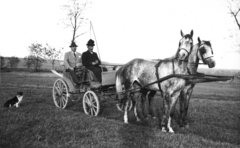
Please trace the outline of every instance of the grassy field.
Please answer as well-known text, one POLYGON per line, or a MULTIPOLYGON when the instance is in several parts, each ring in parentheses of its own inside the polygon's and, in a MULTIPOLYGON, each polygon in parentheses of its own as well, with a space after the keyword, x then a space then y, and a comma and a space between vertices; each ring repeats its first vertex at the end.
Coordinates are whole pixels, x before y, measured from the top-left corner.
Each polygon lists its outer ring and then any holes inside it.
MULTIPOLYGON (((190 104, 188 119, 191 128, 181 130, 178 126, 178 118, 179 112, 177 107, 175 119, 173 122, 173 128, 176 134, 164 133, 159 129, 159 121, 155 119, 149 119, 137 123, 132 111, 130 114, 130 124, 123 124, 123 114, 116 109, 115 105, 116 103, 113 98, 106 96, 106 101, 101 103, 101 114, 97 117, 86 116, 83 112, 81 100, 77 102, 70 101, 66 109, 60 109, 55 107, 52 99, 52 86, 57 77, 50 73, 35 73, 11 72, 7 73, 0 73, 0 140, 0 148, 51 148, 60 147, 64 148, 95 147, 120 147, 209 147, 240 147, 240 84, 237 80, 231 83, 212 83, 198 84, 195 88, 190 104), (20 108, 13 108, 7 109, 2 107, 5 101, 14 96, 17 91, 24 91, 24 99, 20 108)), ((155 99, 153 110, 160 111, 159 118, 161 118, 161 101, 155 99)), ((74 95, 71 99, 76 99, 80 95, 74 95)))

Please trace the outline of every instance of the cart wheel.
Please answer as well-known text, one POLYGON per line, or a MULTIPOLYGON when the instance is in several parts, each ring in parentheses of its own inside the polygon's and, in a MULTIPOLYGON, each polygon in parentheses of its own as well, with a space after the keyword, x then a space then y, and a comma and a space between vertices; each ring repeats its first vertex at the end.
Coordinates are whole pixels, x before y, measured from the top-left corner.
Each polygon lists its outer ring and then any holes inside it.
POLYGON ((53 87, 53 99, 55 106, 63 109, 67 106, 69 96, 68 89, 68 88, 65 82, 61 79, 57 79, 54 84, 53 87))
POLYGON ((91 115, 92 116, 96 116, 98 115, 100 110, 100 106, 99 101, 97 95, 92 91, 90 90, 86 92, 83 97, 83 107, 85 114, 91 115))
MULTIPOLYGON (((123 103, 117 103, 116 106, 119 111, 124 112, 124 108, 125 104, 123 103)), ((128 107, 128 111, 132 111, 131 110, 133 107, 133 101, 131 100, 130 99, 128 107)))

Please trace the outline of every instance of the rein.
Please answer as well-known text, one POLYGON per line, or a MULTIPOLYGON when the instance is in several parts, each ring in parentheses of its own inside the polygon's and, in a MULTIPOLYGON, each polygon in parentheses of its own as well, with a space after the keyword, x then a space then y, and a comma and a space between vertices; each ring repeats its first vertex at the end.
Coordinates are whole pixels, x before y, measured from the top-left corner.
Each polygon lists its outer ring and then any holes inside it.
MULTIPOLYGON (((164 60, 160 60, 155 66, 156 70, 156 74, 155 72, 156 76, 158 83, 157 82, 159 89, 160 93, 161 91, 161 95, 163 98, 163 91, 160 84, 160 80, 158 70, 159 66, 162 61, 166 61, 164 60)), ((173 76, 175 74, 175 70, 174 59, 176 59, 179 57, 175 57, 175 58, 174 57, 172 61, 173 71, 173 76)), ((181 50, 183 50, 187 52, 188 56, 190 55, 190 52, 188 51, 184 48, 179 48, 178 51, 181 50)), ((179 61, 186 62, 188 63, 188 60, 181 60, 179 61)), ((188 72, 189 74, 189 70, 188 68, 188 72)))
MULTIPOLYGON (((156 69, 156 74, 155 72, 157 79, 158 82, 160 81, 158 70, 159 66, 162 61, 161 60, 155 65, 156 69)), ((163 91, 162 91, 160 83, 158 83, 158 85, 160 93, 161 91, 161 95, 163 98, 163 91)))

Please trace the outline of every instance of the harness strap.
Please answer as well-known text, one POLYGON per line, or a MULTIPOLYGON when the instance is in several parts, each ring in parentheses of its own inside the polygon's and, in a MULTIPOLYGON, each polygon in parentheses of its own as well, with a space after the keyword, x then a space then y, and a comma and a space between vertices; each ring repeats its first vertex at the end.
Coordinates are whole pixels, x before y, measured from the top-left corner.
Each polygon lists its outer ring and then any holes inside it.
POLYGON ((183 50, 187 52, 188 56, 189 55, 189 51, 184 48, 180 48, 179 50, 183 50))
POLYGON ((174 64, 174 60, 172 60, 173 72, 174 75, 175 73, 175 69, 174 64))
POLYGON ((158 68, 161 62, 161 60, 155 65, 156 69, 156 73, 155 73, 157 78, 158 84, 157 82, 159 89, 160 93, 161 91, 161 95, 163 98, 163 92, 161 88, 159 75, 158 70, 158 68))

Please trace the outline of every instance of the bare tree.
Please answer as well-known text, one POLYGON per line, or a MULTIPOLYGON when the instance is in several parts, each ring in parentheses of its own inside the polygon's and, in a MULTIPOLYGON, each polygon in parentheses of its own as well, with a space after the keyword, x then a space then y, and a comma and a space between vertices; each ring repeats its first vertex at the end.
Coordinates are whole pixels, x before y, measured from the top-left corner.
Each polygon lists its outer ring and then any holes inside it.
POLYGON ((62 50, 63 48, 58 50, 52 47, 47 44, 46 43, 47 47, 47 49, 46 47, 44 53, 45 59, 46 59, 50 61, 52 65, 52 69, 54 69, 55 62, 59 60, 60 60, 60 59, 62 56, 62 50))
POLYGON ((46 62, 45 58, 44 60, 44 55, 45 47, 42 46, 42 44, 36 43, 32 43, 29 47, 30 51, 30 55, 35 58, 31 59, 33 60, 34 69, 35 71, 39 71, 40 67, 41 69, 42 63, 46 62))
POLYGON ((12 68, 17 68, 18 65, 20 61, 18 57, 13 56, 8 58, 8 63, 11 69, 12 68))
POLYGON ((236 41, 235 47, 236 45, 235 52, 240 53, 240 39, 239 41, 240 33, 240 23, 239 25, 240 17, 240 1, 238 0, 222 0, 223 4, 228 8, 230 16, 231 16, 235 19, 232 20, 236 23, 238 29, 234 29, 231 31, 233 31, 230 36, 232 38, 236 41))
POLYGON ((0 67, 1 69, 4 68, 5 64, 5 57, 1 56, 0 57, 0 67))
POLYGON ((87 19, 83 16, 84 14, 84 10, 86 10, 86 7, 89 2, 88 0, 82 1, 82 2, 78 0, 70 0, 69 3, 71 3, 63 6, 63 7, 67 12, 67 19, 63 22, 65 22, 66 27, 69 27, 73 29, 73 32, 72 41, 75 41, 76 38, 86 33, 87 32, 79 33, 78 34, 78 29, 85 23, 87 19))
POLYGON ((239 14, 240 10, 240 1, 238 0, 232 0, 228 1, 228 6, 230 13, 234 18, 240 32, 240 26, 239 22, 240 16, 239 14))

